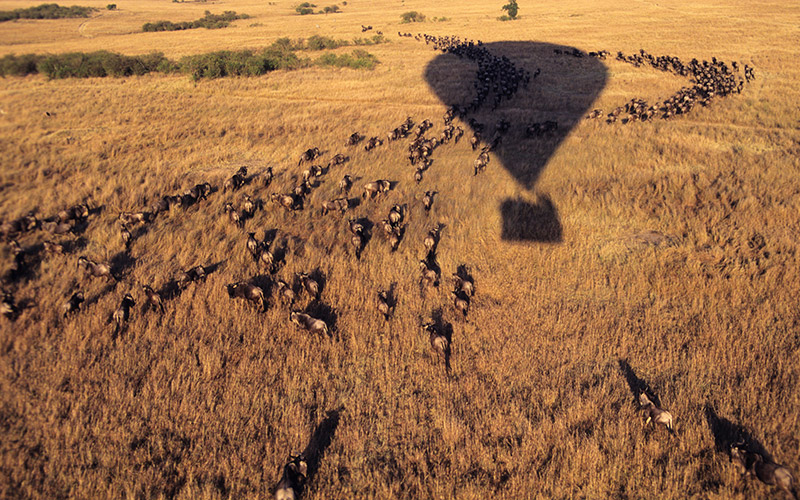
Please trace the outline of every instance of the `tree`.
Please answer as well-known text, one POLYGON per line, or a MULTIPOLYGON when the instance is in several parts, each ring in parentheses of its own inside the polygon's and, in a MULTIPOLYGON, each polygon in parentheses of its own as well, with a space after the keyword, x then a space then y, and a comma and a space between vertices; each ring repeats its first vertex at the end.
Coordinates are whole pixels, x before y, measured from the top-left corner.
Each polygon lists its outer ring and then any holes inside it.
POLYGON ((512 19, 516 19, 518 12, 518 6, 516 0, 509 0, 509 3, 503 6, 501 10, 505 10, 508 12, 508 16, 512 19))

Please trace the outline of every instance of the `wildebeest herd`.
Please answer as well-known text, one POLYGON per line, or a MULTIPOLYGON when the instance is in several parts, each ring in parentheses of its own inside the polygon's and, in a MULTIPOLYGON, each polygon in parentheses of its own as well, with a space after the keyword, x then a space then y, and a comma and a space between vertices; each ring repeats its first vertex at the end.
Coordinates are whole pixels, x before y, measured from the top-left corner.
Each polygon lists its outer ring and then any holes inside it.
MULTIPOLYGON (((474 81, 475 97, 468 105, 448 108, 443 118, 443 128, 439 134, 426 135, 436 126, 429 118, 416 123, 411 117, 387 132, 386 140, 353 132, 343 144, 350 149, 363 145, 365 152, 409 138, 408 157, 417 186, 423 181, 423 175, 434 163, 434 151, 450 142, 457 145, 465 130, 461 125, 472 127, 471 148, 480 152, 472 167, 475 176, 484 171, 511 123, 500 119, 488 141, 483 140, 485 125, 467 117, 490 100, 495 108, 526 87, 541 73, 538 69, 532 75, 506 57, 493 54, 481 43, 452 37, 415 36, 438 49, 475 62, 478 67, 474 81)), ((297 273, 293 278, 276 276, 288 254, 285 241, 278 245, 277 230, 271 230, 259 241, 254 230, 243 233, 243 246, 257 268, 265 266, 272 279, 266 283, 241 280, 224 285, 229 298, 249 301, 260 313, 270 308, 270 301, 286 306, 288 322, 323 338, 337 334, 325 317, 315 317, 312 309, 302 310, 296 306, 303 295, 313 304, 321 300, 323 289, 321 277, 312 273, 297 273)), ((743 81, 734 77, 739 65, 692 60, 688 65, 673 57, 653 57, 643 51, 636 56, 617 55, 618 60, 637 65, 645 64, 694 79, 694 85, 660 104, 651 106, 638 98, 608 114, 609 124, 625 113, 622 122, 651 120, 658 113, 663 119, 690 111, 695 104, 706 105, 712 98, 742 91, 743 81)), ((0 230, 9 244, 14 262, 4 281, 0 314, 13 322, 31 303, 16 301, 11 287, 20 280, 31 278, 35 260, 50 254, 72 253, 77 247, 75 243, 49 241, 24 247, 17 241, 43 228, 56 236, 83 231, 96 211, 85 201, 40 221, 34 212, 0 225, 0 230)), ((366 216, 343 218, 348 211, 387 196, 398 182, 380 178, 363 183, 360 197, 348 198, 355 177, 344 172, 338 184, 340 197, 321 202, 320 217, 337 212, 348 233, 352 256, 360 260, 377 224, 392 253, 398 250, 408 229, 408 212, 414 201, 395 203, 376 225, 366 216)), ((301 153, 296 168, 307 167, 297 174, 290 174, 290 166, 277 174, 293 176, 293 189, 268 193, 267 199, 290 213, 308 208, 310 195, 334 169, 342 169, 351 159, 344 153, 333 154, 325 167, 317 161, 327 153, 314 146, 301 153)), ((247 167, 241 167, 221 184, 222 196, 227 196, 221 215, 236 227, 244 230, 257 211, 268 209, 255 191, 232 199, 249 184, 263 190, 272 187, 275 174, 271 165, 252 176, 247 167)), ((207 199, 218 190, 211 182, 199 183, 178 195, 165 195, 153 201, 148 211, 122 212, 118 218, 121 241, 127 253, 136 242, 137 229, 152 223, 175 207, 186 209, 207 199)), ((730 457, 745 473, 792 492, 792 477, 787 470, 740 442, 730 448, 730 457)), ((157 290, 149 284, 137 284, 143 295, 142 310, 164 315, 166 299, 195 283, 204 283, 211 266, 198 265, 178 272, 174 279, 157 290)), ((423 256, 419 261, 421 293, 440 286, 442 270, 437 260, 437 250, 445 228, 443 224, 430 225, 420 246, 423 256)), ((454 325, 435 313, 418 325, 427 337, 433 352, 444 361, 445 371, 450 374, 454 325)), ((476 286, 468 266, 461 264, 451 275, 452 312, 466 320, 471 308, 476 286)), ((283 466, 275 497, 282 499, 297 498, 308 476, 307 456, 294 456, 283 466)), ((74 261, 87 278, 106 279, 113 288, 126 281, 109 262, 96 262, 83 254, 74 261)), ((124 293, 117 307, 109 316, 114 339, 123 334, 137 301, 131 292, 124 293)), ((640 409, 647 415, 646 423, 662 424, 674 434, 673 415, 657 405, 644 389, 639 392, 640 409)), ((375 289, 375 311, 387 322, 392 320, 398 302, 394 286, 375 289)), ((80 312, 86 298, 83 290, 74 290, 64 299, 62 310, 65 322, 80 312)), ((555 120, 526 125, 525 135, 530 138, 545 137, 559 129, 555 120)), ((426 190, 420 201, 425 214, 431 213, 438 191, 426 190)), ((576 50, 561 53, 575 57, 608 57, 607 50, 585 54, 576 50)), ((753 79, 752 67, 744 66, 745 81, 753 79)), ((596 109, 590 116, 600 118, 603 113, 596 109)))

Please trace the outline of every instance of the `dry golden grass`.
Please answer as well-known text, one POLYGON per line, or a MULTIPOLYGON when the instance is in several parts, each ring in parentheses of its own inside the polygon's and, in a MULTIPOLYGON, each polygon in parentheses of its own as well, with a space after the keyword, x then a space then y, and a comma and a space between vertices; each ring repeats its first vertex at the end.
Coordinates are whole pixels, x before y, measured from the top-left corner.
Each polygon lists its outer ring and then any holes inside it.
MULTIPOLYGON (((82 236, 86 246, 72 254, 44 259, 31 278, 12 284, 18 298, 34 303, 14 323, 0 319, 0 497, 16 498, 267 498, 290 451, 300 451, 329 412, 339 411, 339 424, 303 498, 752 498, 777 496, 775 488, 740 478, 718 446, 726 428, 740 425, 774 457, 800 477, 800 318, 794 293, 800 289, 797 234, 800 226, 799 7, 778 2, 538 2, 522 5, 518 22, 498 22, 501 2, 348 1, 340 15, 295 16, 292 2, 263 3, 244 0, 213 3, 134 1, 87 19, 13 22, 0 24, 0 54, 108 49, 130 54, 159 50, 171 57, 220 49, 259 48, 282 36, 356 38, 363 23, 384 31, 391 42, 369 48, 382 62, 374 72, 315 68, 254 78, 192 82, 186 75, 50 81, 38 76, 0 80, 0 220, 15 218, 34 208, 45 217, 88 196, 102 209, 82 236), (540 41, 577 47, 742 61, 755 66, 757 78, 744 92, 677 119, 625 126, 582 121, 564 138, 531 188, 520 185, 495 156, 482 177, 472 177, 473 153, 465 143, 440 147, 420 187, 413 184, 402 141, 367 152, 342 146, 351 131, 382 136, 407 117, 431 119, 439 133, 445 108, 425 78, 426 67, 438 54, 420 42, 395 36, 398 30, 501 41, 540 41), (350 163, 334 169, 310 198, 312 208, 333 197, 341 174, 400 181, 389 196, 353 211, 376 222, 396 202, 410 205, 408 232, 395 255, 377 230, 359 263, 352 256, 344 222, 310 209, 291 215, 269 204, 246 224, 247 232, 275 229, 291 250, 278 277, 319 269, 326 277, 322 301, 336 319, 336 338, 315 338, 288 323, 288 310, 272 302, 266 314, 227 297, 224 284, 260 275, 245 250, 246 233, 229 225, 221 207, 232 195, 219 192, 194 207, 158 217, 124 255, 115 216, 206 180, 218 186, 241 164, 255 172, 271 164, 278 175, 270 189, 251 184, 242 190, 261 198, 290 187, 300 153, 310 146, 351 155, 350 163), (475 276, 477 293, 466 322, 454 314, 448 284, 421 295, 418 284, 423 235, 438 221, 446 225, 438 251, 444 277, 465 263, 475 276), (503 241, 501 202, 514 199, 553 201, 563 233, 558 243, 503 241), (167 304, 164 316, 142 312, 140 282, 159 288, 182 268, 218 263, 220 269, 167 304), (642 426, 620 360, 651 386, 676 419, 677 437, 642 426), (197 19, 205 11, 233 10, 253 16, 226 29, 137 34, 146 21, 197 19), (418 324, 438 307, 453 326, 453 376, 447 377, 418 324), (81 279, 75 260, 79 255, 126 264, 117 287, 81 279), (128 291, 138 300, 127 332, 113 342, 108 317, 128 291), (399 301, 394 319, 386 324, 374 308, 376 292, 394 283, 399 301), (88 303, 78 316, 63 322, 59 305, 80 285, 88 303), (451 20, 401 26, 400 13, 411 10, 451 20), (633 237, 647 230, 664 233, 672 243, 648 247, 633 237), (423 214, 420 199, 426 188, 440 191, 430 217, 423 214)), ((635 97, 664 98, 685 83, 680 78, 607 60, 607 82, 593 106, 609 110, 635 97)), ((537 105, 535 85, 507 105, 510 116, 537 105)), ((537 148, 529 143, 499 151, 506 161, 520 163, 537 148)), ((560 59, 546 56, 541 78, 557 78, 560 59)), ((27 247, 49 237, 37 231, 19 239, 27 247)), ((574 112, 568 98, 546 113, 574 112)), ((3 243, 0 256, 4 273, 13 259, 3 243)), ((29 7, 36 2, 7 1, 3 8, 29 7)), ((443 59, 454 71, 465 63, 443 59)), ((101 9, 109 2, 85 1, 101 9)))

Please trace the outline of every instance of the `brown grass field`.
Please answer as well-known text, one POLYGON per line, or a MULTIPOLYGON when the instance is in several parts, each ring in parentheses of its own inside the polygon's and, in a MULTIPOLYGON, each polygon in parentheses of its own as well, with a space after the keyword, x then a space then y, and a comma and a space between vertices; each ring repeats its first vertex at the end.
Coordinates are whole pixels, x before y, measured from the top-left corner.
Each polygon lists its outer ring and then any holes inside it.
MULTIPOLYGON (((14 322, 0 317, 0 498, 171 499, 270 498, 288 456, 304 449, 315 432, 327 445, 302 495, 306 499, 367 498, 782 498, 778 488, 741 477, 728 459, 727 446, 742 435, 800 478, 800 243, 800 6, 793 2, 725 0, 520 2, 520 20, 500 22, 502 1, 349 0, 336 15, 296 16, 293 2, 131 0, 108 12, 103 1, 74 2, 100 8, 91 19, 25 20, 0 23, 0 55, 108 49, 130 55, 161 51, 170 58, 216 50, 265 47, 280 37, 360 38, 362 23, 383 31, 389 42, 366 48, 382 62, 372 71, 314 67, 257 77, 193 81, 185 75, 53 80, 38 75, 0 79, 0 221, 35 210, 43 218, 87 198, 99 209, 81 235, 57 237, 38 230, 18 238, 28 249, 47 239, 79 242, 73 252, 45 258, 24 278, 2 285, 26 306, 14 322), (431 119, 438 135, 448 100, 469 95, 474 66, 397 35, 398 30, 494 41, 527 68, 542 68, 541 79, 485 117, 513 119, 512 139, 495 152, 485 174, 472 176, 473 152, 466 141, 439 147, 421 185, 414 184, 403 139, 368 152, 343 145, 353 131, 382 137, 406 118, 431 119), (663 100, 687 82, 680 77, 607 59, 593 66, 558 56, 538 42, 577 48, 737 61, 755 66, 756 79, 741 92, 675 119, 624 125, 577 119, 593 108, 612 109, 635 97, 663 100), (334 322, 332 338, 317 337, 290 324, 288 308, 270 297, 266 313, 227 295, 225 285, 240 280, 270 281, 246 254, 246 233, 273 231, 288 248, 285 264, 271 279, 292 280, 295 272, 317 270, 325 279, 320 303, 298 302, 334 322), (323 177, 302 211, 291 214, 268 202, 241 230, 230 224, 222 209, 227 200, 239 206, 242 191, 262 200, 292 187, 300 153, 313 146, 352 158, 323 177), (121 211, 146 209, 157 198, 208 181, 217 186, 243 164, 254 174, 271 165, 277 176, 269 188, 255 181, 234 194, 219 191, 189 209, 174 208, 140 230, 128 253, 119 239, 116 218, 121 211), (346 221, 352 215, 379 221, 395 203, 408 205, 408 227, 396 254, 376 228, 359 262, 352 255, 346 221), (386 197, 364 202, 349 215, 319 215, 320 202, 336 197, 338 181, 346 171, 364 182, 382 177, 399 183, 386 197), (143 311, 142 283, 159 289, 179 271, 198 264, 218 266, 207 278, 166 303, 165 314, 143 311), (145 22, 197 20, 207 10, 250 14, 226 29, 141 34, 145 22), (418 267, 424 234, 438 222, 445 225, 437 253, 444 283, 421 293, 418 267), (635 384, 648 385, 675 417, 676 436, 648 425, 634 401, 635 384), (451 375, 432 351, 419 323, 438 311, 453 326, 451 375), (450 274, 461 264, 474 274, 477 291, 465 320, 452 307, 450 274), (546 119, 573 126, 560 143, 522 139, 523 122, 546 119), (83 277, 76 264, 79 255, 114 264, 121 279, 116 286, 83 277), (128 327, 115 339, 108 318, 127 292, 137 300, 128 327), (375 309, 376 292, 395 284, 396 315, 386 323, 375 309), (60 305, 78 288, 87 295, 83 311, 64 321, 60 305), (519 241, 506 235, 548 224, 550 237, 519 241), (400 14, 412 9, 448 21, 400 24, 400 14), (500 210, 510 201, 552 208, 546 213, 500 210), (423 192, 439 191, 430 215, 421 210, 423 192), (666 236, 657 246, 641 242, 648 230, 666 236)), ((6 242, 0 243, 0 273, 7 274, 14 260, 6 242)), ((6 0, 2 9, 34 6, 40 2, 6 0)))

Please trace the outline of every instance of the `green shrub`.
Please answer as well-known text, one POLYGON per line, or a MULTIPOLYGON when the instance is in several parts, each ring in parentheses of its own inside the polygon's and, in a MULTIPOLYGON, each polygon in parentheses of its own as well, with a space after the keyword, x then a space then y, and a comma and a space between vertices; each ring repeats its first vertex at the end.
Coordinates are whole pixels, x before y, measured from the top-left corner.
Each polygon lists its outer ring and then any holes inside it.
POLYGON ((57 4, 43 4, 38 6, 24 9, 16 9, 12 11, 0 11, 0 22, 18 19, 49 19, 72 18, 89 17, 89 15, 98 9, 90 7, 73 6, 69 7, 64 7, 57 4))
POLYGON ((195 21, 174 23, 169 21, 158 21, 154 23, 147 23, 143 25, 142 31, 148 32, 172 31, 203 28, 210 29, 219 29, 229 26, 230 22, 239 19, 248 19, 250 16, 246 14, 238 14, 233 11, 226 11, 218 15, 212 14, 208 11, 205 11, 205 16, 195 21))
POLYGON ((303 2, 295 8, 296 12, 301 15, 305 15, 312 14, 314 13, 313 8, 317 6, 308 2, 303 2))
POLYGON ((143 56, 127 56, 106 51, 99 51, 90 53, 70 53, 54 55, 41 56, 37 64, 37 71, 53 79, 68 78, 72 77, 80 78, 114 76, 118 77, 144 74, 157 71, 166 72, 174 70, 173 64, 160 53, 153 53, 143 56))
POLYGON ((12 54, 0 58, 0 75, 4 76, 25 76, 31 74, 38 73, 37 66, 44 56, 33 54, 28 54, 20 56, 16 56, 12 54))
POLYGON ((331 5, 333 6, 326 6, 323 10, 325 14, 332 13, 336 13, 340 12, 340 8, 336 5, 331 5))
POLYGON ((501 7, 503 11, 504 10, 508 12, 508 19, 500 19, 503 20, 511 20, 516 19, 518 12, 518 6, 516 0, 509 0, 509 3, 501 7))
POLYGON ((401 17, 403 23, 418 22, 423 22, 425 19, 425 15, 419 12, 415 11, 410 11, 402 14, 401 17))
POLYGON ((350 54, 344 54, 338 55, 330 53, 320 56, 315 63, 320 66, 324 66, 345 67, 355 69, 374 69, 378 62, 377 57, 361 49, 357 49, 350 54))
POLYGON ((106 6, 107 10, 116 10, 117 6, 116 4, 109 4, 106 6))

